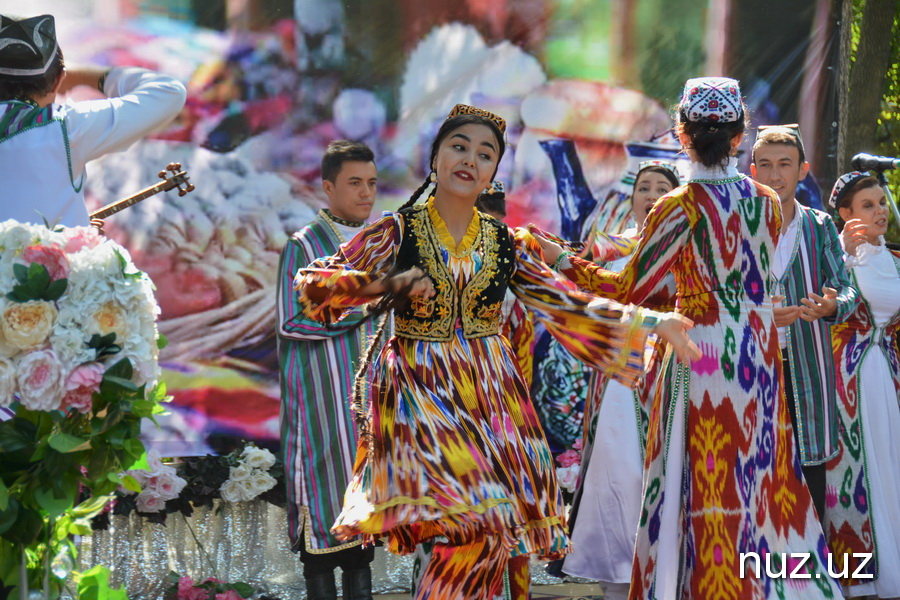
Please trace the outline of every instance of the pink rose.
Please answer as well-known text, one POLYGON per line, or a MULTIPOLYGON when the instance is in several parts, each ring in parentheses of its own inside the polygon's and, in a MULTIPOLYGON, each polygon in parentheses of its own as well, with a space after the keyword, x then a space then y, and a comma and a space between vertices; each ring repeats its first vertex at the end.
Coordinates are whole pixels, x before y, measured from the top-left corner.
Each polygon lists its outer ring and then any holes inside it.
POLYGON ((581 451, 583 448, 583 438, 579 438, 573 443, 572 448, 573 449, 577 451, 581 451))
POLYGON ((570 449, 560 454, 556 459, 558 464, 562 467, 568 467, 574 465, 580 464, 580 458, 579 454, 575 451, 570 449))
POLYGON ((139 512, 150 513, 160 512, 165 506, 165 500, 156 492, 144 490, 137 496, 136 503, 137 509, 139 512))
POLYGON ((86 363, 75 368, 70 374, 65 383, 66 393, 62 403, 66 407, 72 407, 82 414, 88 414, 92 407, 92 395, 99 390, 105 369, 101 363, 86 363))
POLYGON ((156 490, 164 499, 168 500, 176 498, 186 485, 186 481, 182 478, 178 477, 174 469, 168 466, 167 470, 160 474, 156 479, 156 490))
POLYGON ((37 263, 46 267, 52 281, 67 278, 69 273, 69 264, 64 250, 56 245, 35 245, 29 246, 23 251, 22 258, 26 264, 37 263))
POLYGON ((223 593, 219 593, 215 595, 215 600, 243 600, 243 598, 235 589, 230 589, 223 593))
POLYGON ((16 362, 17 371, 16 378, 18 385, 20 399, 23 405, 32 410, 43 411, 49 411, 59 408, 64 389, 62 367, 55 353, 51 350, 40 350, 26 353, 21 355, 16 362))
POLYGON ((72 254, 86 248, 90 249, 94 248, 100 244, 102 240, 99 233, 95 227, 72 227, 64 230, 64 234, 66 238, 65 252, 72 254))
POLYGON ((579 465, 573 465, 566 467, 556 469, 557 478, 560 486, 571 493, 574 493, 577 487, 579 471, 579 465))
POLYGON ((190 591, 185 600, 209 600, 210 596, 210 591, 204 588, 195 587, 190 591))
POLYGON ((193 580, 187 576, 183 576, 179 578, 177 596, 179 600, 185 600, 191 589, 193 588, 194 584, 193 580))

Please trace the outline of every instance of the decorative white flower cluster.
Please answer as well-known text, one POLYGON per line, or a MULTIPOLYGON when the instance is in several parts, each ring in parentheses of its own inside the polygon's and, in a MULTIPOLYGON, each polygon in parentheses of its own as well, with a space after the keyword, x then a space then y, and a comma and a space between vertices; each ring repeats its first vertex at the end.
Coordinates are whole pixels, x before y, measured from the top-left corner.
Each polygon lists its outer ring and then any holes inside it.
POLYGON ((557 477, 560 487, 571 493, 575 492, 577 488, 578 477, 580 470, 580 464, 573 464, 566 467, 557 467, 556 469, 557 477))
POLYGON ((175 468, 162 463, 158 451, 152 449, 147 455, 149 470, 131 470, 127 473, 134 477, 141 486, 141 490, 136 499, 136 506, 138 511, 146 513, 158 512, 164 508, 167 501, 178 497, 186 484, 185 480, 178 476, 175 468))
POLYGON ((242 453, 240 463, 236 466, 230 468, 229 479, 224 482, 220 489, 221 495, 224 500, 232 502, 248 501, 267 491, 276 485, 277 480, 267 472, 275 463, 276 459, 270 451, 249 444, 242 453))
POLYGON ((9 406, 16 396, 25 407, 34 410, 74 409, 84 413, 90 413, 92 394, 98 390, 104 373, 109 366, 127 356, 133 367, 132 383, 152 388, 159 376, 156 320, 159 312, 151 281, 134 266, 127 251, 119 245, 98 235, 95 229, 88 227, 67 228, 54 232, 47 227, 8 220, 0 223, 0 406, 9 406), (102 336, 116 333, 113 343, 121 350, 102 356, 88 343, 95 334, 102 336))

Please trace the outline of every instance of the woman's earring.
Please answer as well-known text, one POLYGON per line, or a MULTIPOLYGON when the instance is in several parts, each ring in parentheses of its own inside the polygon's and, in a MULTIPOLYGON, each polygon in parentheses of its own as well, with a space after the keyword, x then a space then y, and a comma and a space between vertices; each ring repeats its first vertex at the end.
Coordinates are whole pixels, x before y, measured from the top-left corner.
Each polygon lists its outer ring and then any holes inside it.
POLYGON ((436 182, 437 181, 436 172, 434 171, 432 171, 429 178, 432 183, 436 182))
POLYGON ((493 184, 492 184, 490 188, 488 188, 487 193, 488 195, 492 195, 496 193, 496 190, 493 184))

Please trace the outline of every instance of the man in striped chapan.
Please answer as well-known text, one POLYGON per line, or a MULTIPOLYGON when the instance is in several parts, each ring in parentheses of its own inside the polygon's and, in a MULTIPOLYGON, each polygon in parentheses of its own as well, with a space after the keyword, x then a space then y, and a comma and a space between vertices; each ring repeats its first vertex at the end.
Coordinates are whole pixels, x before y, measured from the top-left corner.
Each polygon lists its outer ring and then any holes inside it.
POLYGON ((774 313, 783 360, 784 388, 804 475, 820 521, 824 518, 826 487, 826 463, 838 453, 840 446, 836 397, 835 370, 832 352, 830 326, 844 321, 853 314, 859 302, 859 293, 853 286, 844 267, 843 254, 836 227, 827 213, 801 205, 795 198, 796 187, 809 171, 798 125, 762 127, 752 150, 751 172, 754 179, 772 188, 779 196, 782 206, 783 222, 772 265, 776 293, 784 298, 780 304, 776 303, 774 313))
POLYGON ((328 327, 305 318, 293 281, 297 271, 318 258, 334 255, 341 244, 351 239, 363 229, 372 209, 376 194, 377 175, 373 152, 364 144, 342 140, 329 144, 322 161, 322 186, 328 200, 328 208, 320 210, 314 220, 290 238, 281 255, 278 281, 277 320, 282 405, 281 410, 281 434, 287 485, 289 533, 293 549, 300 553, 309 600, 336 600, 335 568, 341 567, 343 598, 355 600, 371 600, 371 564, 375 547, 362 548, 360 539, 340 543, 329 531, 341 510, 344 493, 350 479, 357 447, 357 432, 350 408, 354 375, 364 345, 374 331, 371 319, 360 325, 364 317, 362 309, 357 309, 335 326, 328 327))

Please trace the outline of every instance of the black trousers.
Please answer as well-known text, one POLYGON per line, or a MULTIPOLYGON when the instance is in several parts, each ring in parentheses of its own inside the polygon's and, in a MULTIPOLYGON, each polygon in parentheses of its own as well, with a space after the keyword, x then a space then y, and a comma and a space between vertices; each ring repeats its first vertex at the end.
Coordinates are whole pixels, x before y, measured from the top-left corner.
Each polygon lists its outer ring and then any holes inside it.
MULTIPOLYGON (((826 464, 802 466, 802 470, 818 516, 824 527, 824 517, 826 486, 826 464)), ((791 377, 789 361, 785 358, 783 361, 785 398, 787 403, 794 432, 795 447, 798 454, 800 445, 798 434, 796 408, 793 398, 793 386, 791 377)))
POLYGON ((300 557, 303 564, 303 574, 306 579, 324 573, 333 572, 338 566, 344 571, 350 571, 366 569, 374 558, 375 545, 371 545, 366 548, 356 546, 335 552, 321 553, 310 553, 305 548, 305 539, 299 544, 300 557))

